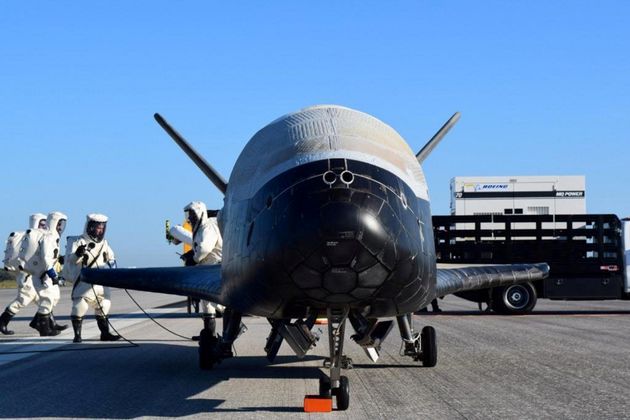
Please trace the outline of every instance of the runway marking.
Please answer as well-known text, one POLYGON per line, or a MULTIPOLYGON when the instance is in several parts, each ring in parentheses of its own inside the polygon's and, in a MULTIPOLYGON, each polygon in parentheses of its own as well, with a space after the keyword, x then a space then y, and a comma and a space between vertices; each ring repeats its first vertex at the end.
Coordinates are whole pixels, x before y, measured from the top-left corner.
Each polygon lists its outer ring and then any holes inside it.
MULTIPOLYGON (((39 352, 53 350, 71 344, 74 336, 71 325, 69 328, 58 335, 53 337, 26 337, 22 339, 0 340, 0 366, 29 357, 39 352), (11 354, 1 354, 6 352, 20 352, 11 354)), ((119 331, 123 329, 148 320, 147 316, 130 318, 111 316, 110 321, 115 328, 119 331)), ((92 318, 86 318, 84 321, 81 335, 84 340, 88 340, 100 337, 100 331, 97 326, 96 321, 92 318)), ((181 308, 156 308, 150 310, 150 314, 156 318, 181 310, 181 308)), ((103 342, 103 345, 124 345, 125 341, 121 340, 117 342, 103 342)), ((131 314, 144 314, 140 310, 131 314)), ((77 348, 82 345, 93 343, 84 343, 82 344, 76 344, 77 348)))

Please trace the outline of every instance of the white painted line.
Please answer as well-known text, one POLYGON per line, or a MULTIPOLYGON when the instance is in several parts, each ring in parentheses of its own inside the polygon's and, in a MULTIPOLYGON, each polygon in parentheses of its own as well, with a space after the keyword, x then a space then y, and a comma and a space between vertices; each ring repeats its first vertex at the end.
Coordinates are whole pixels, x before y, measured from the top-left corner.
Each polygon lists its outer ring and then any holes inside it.
MULTIPOLYGON (((31 356, 37 352, 53 350, 73 343, 74 334, 70 324, 69 328, 58 335, 53 337, 28 337, 21 339, 0 342, 0 366, 31 356), (1 354, 8 352, 20 352, 11 354, 1 354)), ((120 318, 110 318, 110 322, 118 331, 136 324, 149 320, 141 311, 131 312, 131 315, 142 314, 142 317, 120 318)), ((100 332, 94 318, 89 316, 84 319, 81 337, 85 340, 96 338, 100 338, 100 332)), ((181 311, 181 308, 156 308, 148 311, 152 317, 157 318, 163 315, 181 311)), ((115 342, 103 342, 102 345, 122 345, 127 344, 123 339, 115 342)), ((78 348, 82 345, 97 346, 101 344, 100 340, 98 343, 90 343, 74 344, 78 348)))

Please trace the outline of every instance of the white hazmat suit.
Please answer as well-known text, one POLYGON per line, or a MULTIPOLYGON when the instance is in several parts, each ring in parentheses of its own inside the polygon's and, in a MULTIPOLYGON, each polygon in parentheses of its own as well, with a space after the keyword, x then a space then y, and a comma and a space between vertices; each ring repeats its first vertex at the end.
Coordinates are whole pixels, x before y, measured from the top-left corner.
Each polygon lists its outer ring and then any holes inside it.
POLYGON ((58 335, 60 330, 65 329, 65 325, 56 327, 52 313, 53 309, 60 299, 59 276, 55 268, 60 256, 60 239, 67 222, 67 216, 60 212, 52 212, 47 215, 47 230, 33 229, 25 238, 24 255, 31 255, 25 262, 24 270, 31 274, 33 283, 39 297, 38 310, 36 315, 30 326, 37 329, 41 336, 51 336, 58 335))
MULTIPOLYGON (((17 297, 6 307, 4 312, 0 317, 0 332, 6 335, 12 335, 14 332, 6 328, 11 319, 22 309, 33 301, 39 299, 33 283, 31 275, 23 271, 19 271, 16 276, 17 290, 17 297)), ((46 229, 46 222, 47 216, 42 213, 34 213, 29 218, 29 230, 34 229, 46 229)))
POLYGON ((69 279, 74 282, 72 297, 73 303, 71 317, 75 335, 74 342, 81 342, 81 332, 82 320, 90 306, 94 307, 96 320, 101 333, 101 341, 111 341, 118 340, 120 336, 110 333, 107 316, 111 307, 111 292, 109 287, 81 282, 78 275, 81 268, 105 269, 110 268, 115 268, 116 264, 114 252, 104 237, 108 220, 107 216, 100 214, 88 214, 83 234, 77 237, 69 237, 66 252, 66 259, 64 269, 64 277, 67 273, 69 279))
MULTIPOLYGON (((169 228, 168 234, 170 235, 169 242, 177 245, 184 243, 186 246, 190 247, 192 253, 192 245, 193 243, 192 232, 183 226, 181 225, 176 225, 169 228)), ((188 310, 190 314, 191 308, 195 307, 198 313, 199 309, 200 300, 192 297, 188 297, 188 310)), ((186 266, 194 265, 194 259, 187 260, 188 254, 188 253, 180 257, 185 261, 186 266)))
MULTIPOLYGON (((219 264, 222 259, 222 245, 223 243, 216 217, 208 217, 208 213, 206 205, 203 202, 195 201, 188 204, 184 209, 187 215, 187 218, 192 227, 192 244, 193 260, 196 265, 210 265, 219 264)), ((214 331, 215 325, 216 309, 223 310, 223 306, 201 299, 200 304, 204 319, 204 328, 214 331)))
POLYGON ((173 237, 173 243, 178 246, 180 243, 184 243, 192 247, 193 240, 191 232, 180 225, 174 225, 169 230, 170 235, 173 237))

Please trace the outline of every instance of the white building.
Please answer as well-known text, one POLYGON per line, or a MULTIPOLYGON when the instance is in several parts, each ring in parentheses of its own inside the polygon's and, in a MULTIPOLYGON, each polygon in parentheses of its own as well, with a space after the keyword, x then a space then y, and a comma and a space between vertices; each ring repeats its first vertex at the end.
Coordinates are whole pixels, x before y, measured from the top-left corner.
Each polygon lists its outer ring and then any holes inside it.
POLYGON ((451 180, 451 215, 458 215, 517 214, 532 215, 586 214, 585 191, 585 176, 502 176, 500 177, 456 177, 451 180))

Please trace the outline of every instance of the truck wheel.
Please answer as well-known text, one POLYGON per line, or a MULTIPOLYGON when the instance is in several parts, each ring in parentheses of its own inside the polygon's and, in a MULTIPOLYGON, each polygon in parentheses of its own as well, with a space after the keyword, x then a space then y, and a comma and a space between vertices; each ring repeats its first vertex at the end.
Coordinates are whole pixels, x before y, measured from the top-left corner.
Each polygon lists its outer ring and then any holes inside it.
POLYGON ((537 297, 534 286, 528 282, 529 283, 518 284, 502 287, 495 288, 493 292, 492 309, 496 312, 502 314, 523 314, 531 312, 536 305, 537 297))

